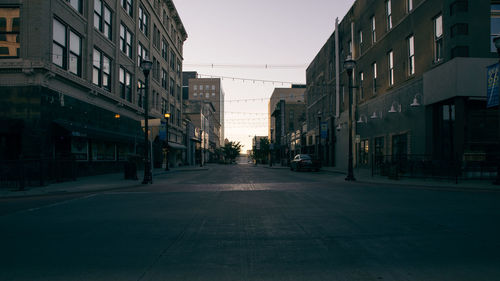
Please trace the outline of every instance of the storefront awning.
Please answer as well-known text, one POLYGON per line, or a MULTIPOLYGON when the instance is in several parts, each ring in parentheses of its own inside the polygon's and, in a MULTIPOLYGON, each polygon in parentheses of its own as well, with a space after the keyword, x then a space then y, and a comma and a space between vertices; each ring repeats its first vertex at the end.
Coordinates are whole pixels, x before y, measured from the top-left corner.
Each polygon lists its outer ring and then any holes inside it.
POLYGON ((128 134, 104 129, 93 126, 85 125, 78 123, 70 122, 66 120, 57 119, 57 120, 52 121, 57 125, 65 130, 74 137, 82 137, 109 141, 120 142, 130 142, 139 143, 144 142, 144 137, 138 134, 139 135, 128 134))

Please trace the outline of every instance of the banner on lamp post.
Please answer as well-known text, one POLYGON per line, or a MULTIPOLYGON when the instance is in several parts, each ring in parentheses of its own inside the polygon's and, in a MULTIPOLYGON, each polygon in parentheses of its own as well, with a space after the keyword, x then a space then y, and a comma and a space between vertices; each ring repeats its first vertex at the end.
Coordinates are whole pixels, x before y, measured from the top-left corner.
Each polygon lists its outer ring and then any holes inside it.
POLYGON ((321 139, 326 139, 327 137, 328 126, 328 122, 321 122, 320 127, 321 131, 320 132, 321 139))
POLYGON ((499 105, 499 65, 498 63, 487 67, 487 108, 493 107, 499 105))

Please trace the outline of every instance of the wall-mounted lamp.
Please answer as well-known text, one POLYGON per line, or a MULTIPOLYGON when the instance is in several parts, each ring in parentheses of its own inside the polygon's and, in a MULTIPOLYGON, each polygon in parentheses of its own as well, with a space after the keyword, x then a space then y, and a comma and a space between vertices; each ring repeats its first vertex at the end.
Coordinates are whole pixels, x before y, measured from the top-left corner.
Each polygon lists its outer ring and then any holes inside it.
POLYGON ((359 119, 358 119, 357 123, 367 123, 367 119, 366 115, 360 115, 359 119))
POLYGON ((402 112, 401 111, 401 104, 399 104, 395 101, 394 101, 391 106, 390 110, 387 112, 392 113, 402 112))
POLYGON ((370 119, 378 119, 378 118, 382 119, 382 114, 381 110, 377 115, 377 112, 374 111, 372 115, 371 114, 370 119))
POLYGON ((417 107, 421 105, 418 99, 419 96, 421 99, 421 95, 420 94, 416 94, 413 99, 413 102, 409 105, 412 107, 417 107))

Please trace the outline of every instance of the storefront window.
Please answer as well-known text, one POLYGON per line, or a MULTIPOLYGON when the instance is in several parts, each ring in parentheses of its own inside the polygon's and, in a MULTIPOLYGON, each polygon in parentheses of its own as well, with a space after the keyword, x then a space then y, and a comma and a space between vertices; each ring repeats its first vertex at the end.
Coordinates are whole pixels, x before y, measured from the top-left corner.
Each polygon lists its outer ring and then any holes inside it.
POLYGON ((84 160, 88 160, 88 140, 84 138, 80 138, 74 137, 71 141, 71 152, 75 159, 76 160, 80 160, 80 161, 84 160))
POLYGON ((20 8, 0 8, 0 58, 12 58, 19 57, 20 43, 20 8))
POLYGON ((92 145, 92 159, 96 161, 113 161, 116 159, 115 154, 115 146, 114 144, 96 141, 94 141, 92 145))

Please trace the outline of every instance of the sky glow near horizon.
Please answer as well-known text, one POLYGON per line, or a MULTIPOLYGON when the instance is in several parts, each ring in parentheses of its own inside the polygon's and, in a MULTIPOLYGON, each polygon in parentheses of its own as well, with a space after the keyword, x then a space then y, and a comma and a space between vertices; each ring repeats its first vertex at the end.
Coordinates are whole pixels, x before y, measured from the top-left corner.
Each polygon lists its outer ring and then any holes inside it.
POLYGON ((251 79, 293 82, 305 84, 306 69, 334 30, 336 17, 340 22, 355 0, 253 0, 173 0, 188 34, 188 38, 184 45, 184 61, 183 71, 196 71, 200 74, 217 76, 246 78, 245 82, 226 78, 222 79, 222 86, 225 92, 225 137, 231 141, 238 141, 244 145, 242 153, 251 148, 252 136, 267 135, 268 129, 268 102, 274 88, 290 87, 290 84, 273 83, 256 81, 251 79))

